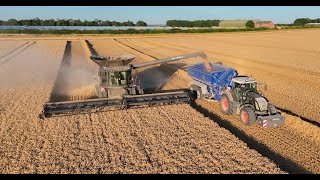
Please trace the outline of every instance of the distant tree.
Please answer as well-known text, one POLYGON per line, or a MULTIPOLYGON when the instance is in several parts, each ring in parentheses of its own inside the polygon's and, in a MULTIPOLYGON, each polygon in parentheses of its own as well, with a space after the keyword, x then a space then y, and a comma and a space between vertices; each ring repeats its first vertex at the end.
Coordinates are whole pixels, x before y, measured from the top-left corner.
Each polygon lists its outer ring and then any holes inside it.
POLYGON ((83 22, 83 26, 89 26, 89 21, 85 20, 83 22))
POLYGON ((78 19, 74 21, 74 25, 77 26, 83 26, 84 23, 80 20, 78 19))
POLYGON ((220 20, 198 20, 194 21, 182 20, 169 20, 166 22, 166 26, 175 27, 206 27, 219 26, 220 20))
POLYGON ((308 23, 311 23, 313 21, 311 19, 307 18, 299 18, 295 20, 293 24, 297 26, 303 26, 308 23))
MULTIPOLYGON (((97 19, 90 21, 86 20, 82 21, 78 19, 77 20, 71 19, 55 19, 57 20, 52 19, 42 20, 37 17, 33 19, 24 19, 22 20, 10 19, 6 21, 0 20, 0 25, 19 26, 135 26, 135 24, 131 21, 122 22, 112 21, 113 22, 107 21, 109 20, 104 21, 97 19)), ((148 25, 146 23, 142 21, 137 21, 136 25, 140 26, 144 26, 148 25)))
POLYGON ((24 19, 26 20, 21 20, 20 22, 22 26, 31 26, 32 25, 32 21, 30 20, 24 19))
POLYGON ((293 26, 293 24, 274 24, 277 26, 293 26))
POLYGON ((31 19, 31 26, 41 26, 41 20, 37 17, 33 19, 31 19))
POLYGON ((9 19, 6 23, 6 25, 11 26, 17 26, 18 25, 18 21, 15 19, 9 19))
POLYGON ((108 21, 103 21, 103 26, 112 26, 111 22, 107 20, 108 21))
POLYGON ((148 26, 146 25, 148 24, 143 21, 139 20, 135 25, 136 26, 148 26))
POLYGON ((115 21, 112 21, 111 24, 113 26, 120 26, 120 23, 115 21))
POLYGON ((51 26, 56 26, 56 21, 53 19, 48 19, 50 20, 46 20, 48 21, 48 25, 51 26))
POLYGON ((100 26, 102 23, 102 21, 97 19, 96 19, 90 23, 92 26, 100 26))
POLYGON ((58 19, 57 18, 56 25, 57 26, 62 26, 62 20, 58 19))
POLYGON ((248 20, 250 21, 247 21, 246 26, 248 28, 254 28, 255 26, 254 22, 252 20, 248 20))
POLYGON ((135 24, 131 21, 126 21, 128 22, 124 22, 124 26, 134 26, 135 24))

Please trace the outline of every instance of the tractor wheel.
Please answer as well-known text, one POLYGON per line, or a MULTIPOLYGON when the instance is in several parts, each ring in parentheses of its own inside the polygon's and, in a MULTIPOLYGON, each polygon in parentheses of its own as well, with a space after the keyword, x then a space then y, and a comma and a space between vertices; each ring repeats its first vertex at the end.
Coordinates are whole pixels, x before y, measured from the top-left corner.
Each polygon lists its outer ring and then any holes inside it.
POLYGON ((267 107, 270 113, 270 114, 274 114, 278 113, 278 112, 275 106, 270 103, 269 102, 267 107))
POLYGON ((234 113, 234 104, 233 102, 229 100, 228 96, 225 94, 223 94, 220 99, 219 104, 220 104, 220 108, 223 114, 230 115, 234 113))
POLYGON ((242 108, 240 112, 240 119, 242 123, 248 126, 252 125, 256 122, 256 118, 255 113, 253 108, 246 106, 242 108))

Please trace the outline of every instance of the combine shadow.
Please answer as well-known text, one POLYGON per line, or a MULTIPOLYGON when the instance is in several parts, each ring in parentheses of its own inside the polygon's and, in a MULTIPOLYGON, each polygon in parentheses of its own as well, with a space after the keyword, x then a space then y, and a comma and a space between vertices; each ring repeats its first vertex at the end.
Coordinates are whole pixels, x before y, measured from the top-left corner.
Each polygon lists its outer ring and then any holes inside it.
POLYGON ((95 49, 94 49, 92 44, 89 40, 85 40, 86 43, 91 53, 91 55, 99 55, 95 49))
POLYGON ((138 69, 138 75, 137 75, 140 80, 141 83, 144 88, 145 93, 149 93, 160 92, 162 89, 170 79, 174 73, 178 71, 181 68, 187 65, 183 63, 175 63, 175 64, 171 66, 170 64, 162 64, 159 66, 143 69, 145 70, 139 71, 138 69))
POLYGON ((68 76, 68 68, 70 67, 71 61, 71 41, 67 41, 63 57, 59 70, 58 74, 53 87, 50 98, 50 102, 53 102, 64 101, 68 100, 68 96, 61 95, 61 93, 60 93, 62 89, 66 88, 67 84, 66 79, 68 76))

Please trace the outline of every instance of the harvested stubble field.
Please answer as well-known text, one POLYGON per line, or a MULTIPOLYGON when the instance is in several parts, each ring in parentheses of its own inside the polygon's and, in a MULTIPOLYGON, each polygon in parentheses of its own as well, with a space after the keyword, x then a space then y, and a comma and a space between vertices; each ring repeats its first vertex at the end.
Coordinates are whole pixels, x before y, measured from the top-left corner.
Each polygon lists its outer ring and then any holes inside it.
MULTIPOLYGON (((163 57, 183 52, 203 51, 206 52, 210 60, 215 61, 220 61, 234 68, 241 74, 251 75, 260 81, 269 85, 269 89, 265 94, 267 98, 281 108, 289 111, 316 122, 320 123, 320 112, 316 110, 320 105, 320 96, 315 95, 320 91, 320 65, 319 58, 320 51, 318 44, 320 38, 318 35, 320 30, 307 30, 305 31, 288 31, 280 32, 256 33, 241 35, 234 34, 214 35, 207 35, 192 37, 146 38, 131 38, 117 39, 121 42, 150 55, 157 57, 163 57)), ((191 63, 195 61, 185 61, 191 63)))
MULTIPOLYGON (((319 49, 309 44, 316 43, 318 30, 306 30, 304 31, 287 31, 267 33, 242 33, 222 34, 131 36, 78 37, 49 37, 3 38, 7 46, 1 44, 0 57, 0 157, 0 173, 7 173, 216 173, 284 173, 283 170, 294 173, 320 173, 320 149, 319 128, 299 118, 285 113, 286 123, 284 127, 265 130, 257 126, 246 127, 240 123, 237 116, 225 116, 221 114, 217 103, 202 101, 197 101, 191 106, 186 104, 150 107, 57 117, 41 121, 37 118, 44 102, 56 99, 85 99, 95 94, 86 88, 92 83, 89 79, 71 81, 77 77, 83 75, 76 70, 88 72, 91 77, 96 67, 88 59, 88 50, 83 40, 87 38, 100 55, 113 55, 132 54, 138 57, 131 63, 142 62, 164 57, 200 50, 206 52, 211 60, 221 61, 242 73, 251 74, 255 78, 268 84, 269 91, 265 94, 274 104, 318 123, 317 116, 311 115, 317 113, 315 100, 307 106, 299 98, 308 97, 314 92, 313 100, 319 98, 316 94, 318 71, 315 58, 319 58, 319 49), (297 88, 301 88, 308 82, 312 82, 310 78, 314 78, 313 85, 306 87, 307 94, 299 93, 297 88), (306 61, 299 67, 299 56, 305 52, 306 61), (286 91, 305 78, 302 85, 294 88, 285 95, 286 91), (290 93, 298 99, 291 105, 292 101, 290 93), (59 86, 68 90, 61 95, 59 86), (68 73, 63 74, 65 66, 69 69, 68 73), (306 113, 301 113, 304 107, 306 113), (67 43, 70 38, 69 49, 67 43), (274 56, 277 60, 271 61, 274 56)), ((143 85, 155 90, 166 89, 186 88, 189 79, 183 68, 201 59, 192 59, 170 65, 156 66, 139 70, 143 85)))
MULTIPOLYGON (((303 120, 298 117, 290 115, 284 112, 283 114, 286 118, 286 123, 284 127, 268 130, 264 130, 259 127, 246 127, 240 123, 237 116, 225 116, 220 112, 218 104, 204 101, 197 101, 195 108, 205 114, 207 109, 215 115, 210 116, 220 118, 219 124, 227 128, 239 136, 248 135, 242 139, 265 155, 274 160, 279 164, 283 164, 288 171, 293 172, 320 172, 319 166, 320 164, 320 151, 319 127, 303 120)), ((202 50, 196 46, 203 44, 204 51, 208 54, 210 60, 216 61, 220 61, 233 67, 241 74, 249 74, 245 71, 252 71, 260 72, 256 69, 247 68, 244 72, 241 66, 230 65, 227 61, 210 52, 208 43, 217 36, 229 38, 236 35, 208 35, 204 37, 199 36, 195 37, 153 38, 154 37, 136 38, 116 38, 115 41, 119 43, 113 46, 112 39, 100 40, 92 40, 93 46, 99 54, 109 54, 103 47, 117 46, 144 59, 152 60, 155 58, 160 58, 202 50), (198 41, 200 41, 199 44, 193 44, 198 41), (191 45, 185 45, 192 41, 191 45)), ((190 79, 184 70, 187 65, 199 62, 200 59, 190 59, 176 63, 172 63, 169 66, 163 65, 152 70, 157 73, 150 77, 148 73, 144 76, 144 71, 140 72, 144 80, 152 84, 156 84, 163 90, 172 89, 186 88, 190 79), (162 78, 155 78, 160 76, 162 78)), ((266 76, 257 76, 251 73, 258 81, 262 81, 267 83, 268 87, 268 91, 263 93, 271 102, 280 107, 284 108, 269 96, 274 94, 274 84, 266 82, 266 76)), ((261 34, 244 34, 242 40, 246 42, 245 37, 252 41, 256 39, 263 38, 263 36, 271 36, 270 39, 274 39, 283 35, 263 33, 261 34), (252 36, 257 36, 255 39, 252 36), (270 35, 276 36, 274 38, 270 35)), ((281 101, 290 105, 290 101, 284 96, 281 101)), ((311 108, 303 108, 318 114, 318 111, 311 108)), ((237 49, 237 43, 233 42, 233 49, 237 49)), ((313 93, 317 93, 317 89, 312 89, 313 93)), ((277 53, 277 46, 272 53, 277 53)), ((296 92, 296 96, 301 96, 301 93, 296 92)), ((300 46, 295 47, 297 43, 292 43, 296 49, 300 46)), ((287 33, 302 33, 292 31, 287 33)), ((276 78, 274 81, 278 82, 281 80, 276 78)), ((282 64, 286 62, 277 60, 282 64)), ((232 60, 237 63, 237 58, 232 60)), ((317 123, 317 118, 312 120, 317 123)), ((245 62, 250 65, 251 61, 245 62)), ((255 48, 251 50, 255 53, 255 48)), ((299 104, 301 102, 295 102, 295 104, 299 104)), ((286 82, 281 83, 292 84, 286 82)), ((285 85, 281 85, 280 89, 285 85)), ((301 104, 301 108, 305 105, 301 104)), ((261 62, 261 67, 264 67, 261 62)), ((242 47, 240 43, 239 47, 242 47)), ((286 48, 289 48, 287 44, 286 48)))
MULTIPOLYGON (((78 40, 69 42, 63 41, 39 41, 32 46, 2 65, 0 97, 1 102, 0 123, 0 157, 0 173, 7 173, 284 173, 271 161, 250 148, 225 129, 220 127, 187 105, 176 105, 104 112, 81 115, 59 117, 41 121, 37 117, 42 108, 43 103, 62 96, 58 92, 57 84, 65 85, 68 90, 77 88, 69 88, 68 83, 61 80, 61 73, 67 81, 77 73, 78 64, 88 64, 87 60, 79 56, 85 56, 87 51, 78 40), (238 154, 242 151, 249 152, 244 154, 238 154), (69 71, 61 70, 67 67, 69 71)), ((75 96, 68 91, 65 96, 75 96)))

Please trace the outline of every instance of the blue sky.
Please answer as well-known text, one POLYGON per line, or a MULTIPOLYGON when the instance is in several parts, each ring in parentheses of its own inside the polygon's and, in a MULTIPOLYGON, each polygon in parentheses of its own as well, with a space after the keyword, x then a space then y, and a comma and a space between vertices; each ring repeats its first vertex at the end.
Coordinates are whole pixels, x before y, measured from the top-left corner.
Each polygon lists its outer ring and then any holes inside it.
POLYGON ((165 24, 166 20, 175 19, 193 20, 204 19, 250 19, 271 20, 275 23, 292 23, 297 18, 301 17, 316 18, 320 18, 320 6, 313 7, 311 6, 104 6, 100 7, 92 6, 57 6, 59 7, 51 6, 34 6, 36 7, 28 6, 2 6, 0 9, 0 19, 5 20, 12 18, 19 19, 26 19, 38 17, 42 19, 56 18, 60 18, 88 20, 92 20, 96 19, 116 21, 125 21, 129 20, 135 22, 139 20, 143 20, 148 24, 165 24))

